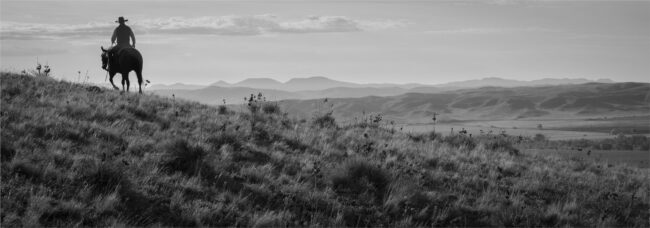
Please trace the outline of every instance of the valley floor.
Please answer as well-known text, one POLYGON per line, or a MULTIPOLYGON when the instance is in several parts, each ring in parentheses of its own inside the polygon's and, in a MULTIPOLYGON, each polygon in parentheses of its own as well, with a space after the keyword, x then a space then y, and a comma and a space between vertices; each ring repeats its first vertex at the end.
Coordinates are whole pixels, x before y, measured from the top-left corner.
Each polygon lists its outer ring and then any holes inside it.
MULTIPOLYGON (((504 131, 510 135, 532 137, 537 134, 543 134, 547 139, 554 140, 583 139, 593 139, 616 138, 620 132, 627 135, 639 135, 650 136, 650 118, 634 118, 636 119, 606 120, 574 119, 514 120, 492 120, 470 121, 462 121, 447 123, 438 123, 435 127, 436 131, 446 135, 453 131, 457 132, 465 128, 469 134, 478 135, 491 133, 492 134, 500 134, 504 131), (541 123, 542 128, 538 128, 541 123)), ((403 126, 404 132, 428 132, 433 130, 434 126, 431 124, 408 124, 403 126)))
POLYGON ((635 166, 641 168, 650 168, 650 151, 638 151, 616 150, 567 150, 545 149, 527 149, 522 151, 524 154, 539 155, 543 156, 548 155, 557 156, 566 159, 583 159, 603 163, 608 165, 626 165, 635 166))

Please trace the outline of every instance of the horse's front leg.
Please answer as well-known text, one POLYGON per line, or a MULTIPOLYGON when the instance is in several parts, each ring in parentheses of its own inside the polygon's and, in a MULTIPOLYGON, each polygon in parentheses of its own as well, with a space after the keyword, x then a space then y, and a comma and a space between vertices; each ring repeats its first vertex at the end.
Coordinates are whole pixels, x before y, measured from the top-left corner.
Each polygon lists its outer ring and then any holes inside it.
POLYGON ((115 90, 119 90, 119 89, 114 83, 113 79, 116 73, 110 73, 109 76, 110 74, 109 78, 110 82, 115 90))

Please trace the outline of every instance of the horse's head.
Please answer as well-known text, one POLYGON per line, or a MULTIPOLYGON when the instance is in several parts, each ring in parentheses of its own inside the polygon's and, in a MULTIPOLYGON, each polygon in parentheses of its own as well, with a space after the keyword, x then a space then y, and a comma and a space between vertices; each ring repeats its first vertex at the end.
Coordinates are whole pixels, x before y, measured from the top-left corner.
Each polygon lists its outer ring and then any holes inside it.
POLYGON ((107 50, 103 48, 103 45, 101 48, 102 52, 101 56, 102 64, 102 69, 107 70, 108 72, 108 68, 109 54, 107 50))

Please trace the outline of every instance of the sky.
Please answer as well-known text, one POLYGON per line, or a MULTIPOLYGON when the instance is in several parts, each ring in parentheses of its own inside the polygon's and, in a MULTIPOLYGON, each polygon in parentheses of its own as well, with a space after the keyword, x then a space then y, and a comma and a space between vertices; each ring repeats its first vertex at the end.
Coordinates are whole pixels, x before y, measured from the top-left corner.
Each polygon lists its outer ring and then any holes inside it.
POLYGON ((324 76, 336 80, 361 83, 413 83, 434 84, 491 77, 525 80, 548 78, 579 78, 650 82, 650 1, 553 1, 531 0, 431 1, 387 0, 363 1, 303 0, 225 1, 0 1, 0 69, 7 71, 31 70, 38 62, 50 65, 54 77, 77 82, 87 75, 90 82, 105 83, 106 72, 101 69, 100 46, 108 47, 117 16, 126 17, 136 36, 136 47, 144 57, 144 77, 154 84, 182 83, 207 85, 221 80, 233 83, 249 78, 265 77, 283 81, 298 77, 324 76))

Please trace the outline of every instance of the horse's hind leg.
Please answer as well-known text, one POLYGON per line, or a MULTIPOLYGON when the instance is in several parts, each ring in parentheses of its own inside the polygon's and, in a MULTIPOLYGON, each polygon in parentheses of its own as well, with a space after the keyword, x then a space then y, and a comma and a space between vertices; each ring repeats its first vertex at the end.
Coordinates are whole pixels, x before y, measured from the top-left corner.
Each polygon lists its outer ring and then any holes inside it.
POLYGON ((122 91, 125 91, 125 85, 126 81, 123 72, 122 75, 122 79, 121 83, 122 87, 122 91))
POLYGON ((126 83, 126 87, 125 91, 127 91, 127 93, 130 89, 130 82, 128 78, 128 76, 129 72, 123 72, 122 75, 123 76, 122 79, 123 88, 124 90, 124 86, 126 83))
POLYGON ((137 77, 138 81, 139 89, 139 93, 142 94, 142 87, 143 79, 141 70, 137 71, 136 72, 137 77))

